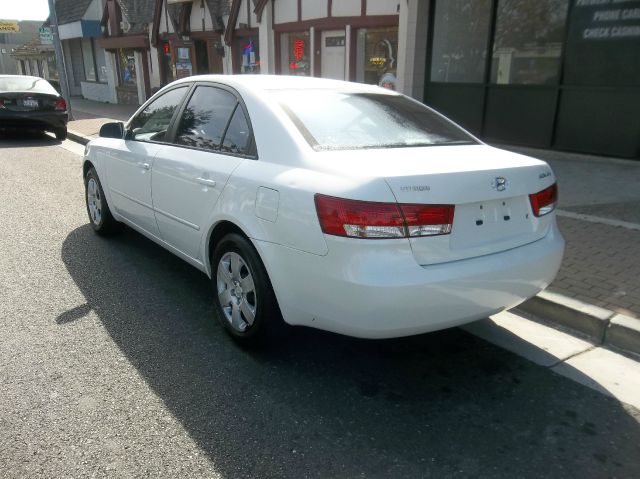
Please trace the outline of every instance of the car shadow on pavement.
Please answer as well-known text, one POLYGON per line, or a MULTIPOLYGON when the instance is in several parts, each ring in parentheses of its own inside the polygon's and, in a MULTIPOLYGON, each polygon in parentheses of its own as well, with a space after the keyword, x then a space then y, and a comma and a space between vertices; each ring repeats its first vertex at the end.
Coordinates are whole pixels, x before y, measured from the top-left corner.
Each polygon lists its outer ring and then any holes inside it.
POLYGON ((86 299, 86 304, 57 318, 61 327, 82 327, 78 320, 93 310, 117 346, 207 456, 222 477, 446 477, 456 475, 479 477, 640 477, 639 451, 640 435, 637 414, 618 402, 457 329, 403 339, 377 341, 359 340, 299 327, 284 345, 270 350, 248 352, 234 345, 214 319, 209 280, 203 274, 128 228, 111 239, 98 238, 87 224, 71 232, 63 242, 62 257, 68 271, 86 299))
POLYGON ((55 137, 41 131, 25 129, 15 130, 4 130, 0 129, 0 149, 7 148, 43 147, 57 145, 61 144, 61 141, 56 139, 55 137))

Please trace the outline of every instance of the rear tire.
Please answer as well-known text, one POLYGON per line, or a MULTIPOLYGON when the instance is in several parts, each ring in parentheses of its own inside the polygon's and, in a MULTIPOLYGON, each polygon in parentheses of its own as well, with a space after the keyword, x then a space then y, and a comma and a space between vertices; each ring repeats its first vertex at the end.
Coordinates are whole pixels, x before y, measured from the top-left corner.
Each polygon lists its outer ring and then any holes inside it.
POLYGON ((56 129, 55 132, 56 139, 60 140, 61 141, 66 140, 68 135, 67 129, 65 126, 64 128, 56 129))
POLYGON ((242 347, 254 347, 282 340, 289 328, 283 321, 272 286, 265 268, 255 248, 245 237, 235 233, 229 233, 216 246, 211 258, 212 274, 212 282, 217 316, 227 333, 242 347))
POLYGON ((121 224, 114 219, 111 213, 105 197, 103 189, 95 169, 90 167, 85 177, 85 200, 90 223, 95 232, 100 235, 110 235, 120 230, 121 224))

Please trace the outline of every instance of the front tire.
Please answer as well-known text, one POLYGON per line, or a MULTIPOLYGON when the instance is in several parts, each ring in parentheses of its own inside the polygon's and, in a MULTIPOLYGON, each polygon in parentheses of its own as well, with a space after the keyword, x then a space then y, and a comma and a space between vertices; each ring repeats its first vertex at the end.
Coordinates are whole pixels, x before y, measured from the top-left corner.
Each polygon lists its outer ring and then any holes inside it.
POLYGON ((253 245, 244 237, 236 233, 226 234, 216 246, 211 259, 213 284, 217 316, 228 334, 241 346, 254 346, 281 340, 288 328, 282 318, 267 272, 253 245))
POLYGON ((85 198, 87 211, 91 225, 95 232, 100 235, 108 235, 117 232, 120 228, 120 224, 113 218, 106 200, 103 189, 95 169, 90 167, 85 177, 85 198))

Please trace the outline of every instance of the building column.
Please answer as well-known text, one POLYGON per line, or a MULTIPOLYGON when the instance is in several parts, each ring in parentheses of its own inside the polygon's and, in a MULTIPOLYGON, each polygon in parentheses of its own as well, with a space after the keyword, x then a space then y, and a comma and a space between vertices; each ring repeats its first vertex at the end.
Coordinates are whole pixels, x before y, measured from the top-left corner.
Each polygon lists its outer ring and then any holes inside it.
POLYGON ((398 66, 397 70, 398 82, 398 91, 421 101, 424 97, 425 76, 428 30, 428 17, 430 5, 433 0, 409 0, 400 3, 398 42, 398 66))
POLYGON ((260 66, 260 72, 263 74, 275 74, 276 71, 275 66, 275 39, 274 32, 272 28, 272 23, 273 11, 269 3, 263 10, 261 21, 259 25, 260 66))
POLYGON ((117 96, 116 87, 118 83, 117 74, 116 61, 115 54, 107 50, 104 50, 105 59, 105 63, 107 70, 107 81, 109 92, 109 102, 114 104, 118 104, 117 96))
POLYGON ((135 64, 135 68, 137 73, 136 78, 136 85, 137 87, 138 101, 141 106, 147 99, 145 89, 145 76, 146 74, 143 60, 142 55, 147 53, 135 49, 134 54, 135 64))

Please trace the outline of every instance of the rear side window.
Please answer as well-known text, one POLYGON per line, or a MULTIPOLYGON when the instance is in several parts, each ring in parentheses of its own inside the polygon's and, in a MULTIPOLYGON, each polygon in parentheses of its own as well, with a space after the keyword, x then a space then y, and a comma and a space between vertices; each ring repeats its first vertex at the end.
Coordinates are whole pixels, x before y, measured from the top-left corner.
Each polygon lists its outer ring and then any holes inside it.
POLYGON ((327 150, 426 146, 450 144, 469 144, 477 142, 459 127, 419 103, 398 94, 345 92, 333 90, 296 90, 276 91, 272 92, 312 147, 318 151, 327 150))
POLYGON ((225 134, 221 150, 224 152, 239 154, 249 154, 250 143, 251 135, 249 125, 240 104, 237 104, 235 110, 225 134))
POLYGON ((214 87, 198 86, 191 97, 181 117, 175 140, 176 144, 215 151, 219 151, 226 128, 236 107, 237 101, 235 96, 227 91, 214 87))
POLYGON ((164 141, 169 124, 176 109, 180 104, 189 87, 185 86, 168 91, 159 97, 150 104, 132 120, 129 127, 132 132, 134 140, 141 141, 164 141))

